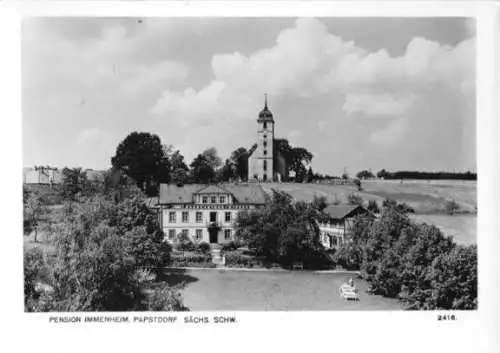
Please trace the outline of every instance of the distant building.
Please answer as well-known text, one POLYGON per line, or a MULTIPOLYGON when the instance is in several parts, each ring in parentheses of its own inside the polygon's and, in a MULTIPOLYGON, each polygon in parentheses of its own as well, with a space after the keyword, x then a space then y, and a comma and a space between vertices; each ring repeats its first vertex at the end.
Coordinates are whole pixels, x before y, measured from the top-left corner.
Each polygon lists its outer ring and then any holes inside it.
POLYGON ((328 219, 319 223, 320 239, 323 245, 327 248, 337 248, 341 246, 352 233, 354 229, 354 220, 357 215, 372 215, 370 211, 359 205, 330 205, 325 208, 323 212, 327 214, 328 219))
POLYGON ((182 233, 188 236, 193 242, 224 243, 234 240, 235 227, 234 222, 238 213, 242 210, 251 210, 264 206, 266 202, 265 192, 259 184, 244 184, 204 185, 196 184, 188 184, 181 186, 170 184, 161 184, 159 198, 148 200, 149 204, 153 204, 159 211, 159 220, 167 241, 172 242, 182 233))
POLYGON ((33 168, 23 168, 24 183, 27 184, 47 185, 60 184, 62 181, 62 174, 57 168, 45 167, 37 167, 33 168))

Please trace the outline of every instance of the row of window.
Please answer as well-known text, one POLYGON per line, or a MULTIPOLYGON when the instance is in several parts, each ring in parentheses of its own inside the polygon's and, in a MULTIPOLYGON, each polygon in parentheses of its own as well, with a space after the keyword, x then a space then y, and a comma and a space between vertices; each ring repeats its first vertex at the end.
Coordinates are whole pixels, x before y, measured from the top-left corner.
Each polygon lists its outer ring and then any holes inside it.
MULTIPOLYGON (((210 196, 210 203, 214 204, 217 203, 217 196, 210 196)), ((209 197, 207 196, 202 196, 202 202, 203 204, 207 204, 209 199, 209 197)), ((224 196, 219 196, 219 203, 225 203, 226 201, 226 197, 224 196)))
MULTIPOLYGON (((182 219, 182 223, 189 223, 189 212, 184 210, 181 214, 182 219)), ((196 224, 197 223, 201 223, 203 222, 203 218, 202 213, 201 211, 197 211, 195 215, 196 224)), ((176 223, 176 212, 169 212, 169 216, 168 219, 169 223, 176 223)), ((225 212, 225 222, 230 222, 231 220, 231 212, 225 212)))
MULTIPOLYGON (((168 240, 172 241, 176 238, 177 234, 177 230, 175 229, 169 229, 168 232, 168 240)), ((198 241, 202 240, 203 230, 201 229, 195 229, 195 232, 194 239, 198 241)), ((224 240, 230 240, 232 236, 232 229, 224 229, 224 240)), ((188 236, 189 232, 189 230, 184 228, 181 232, 184 236, 188 236)))

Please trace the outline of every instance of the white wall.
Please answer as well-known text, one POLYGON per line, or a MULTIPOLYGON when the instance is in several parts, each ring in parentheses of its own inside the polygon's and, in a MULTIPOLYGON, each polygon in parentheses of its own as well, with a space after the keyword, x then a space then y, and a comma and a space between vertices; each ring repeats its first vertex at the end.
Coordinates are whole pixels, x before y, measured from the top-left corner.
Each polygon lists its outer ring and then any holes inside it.
POLYGON ((218 238, 219 243, 229 242, 231 239, 228 240, 224 239, 224 229, 232 229, 232 237, 234 240, 234 227, 233 223, 235 220, 239 210, 223 209, 208 209, 178 208, 162 209, 162 228, 166 236, 166 240, 171 241, 168 237, 171 229, 175 230, 175 234, 178 235, 184 229, 188 229, 188 236, 195 242, 210 242, 208 229, 207 228, 207 223, 210 222, 210 212, 216 212, 217 216, 217 222, 221 225, 222 229, 219 231, 218 238), (176 223, 169 223, 169 212, 175 212, 176 216, 176 223), (196 229, 202 229, 202 239, 200 240, 195 239, 196 229), (187 211, 189 216, 187 223, 182 222, 182 212, 184 212, 187 211), (196 223, 196 212, 202 212, 202 219, 201 223, 196 223), (228 222, 225 221, 225 212, 231 212, 231 220, 228 222))

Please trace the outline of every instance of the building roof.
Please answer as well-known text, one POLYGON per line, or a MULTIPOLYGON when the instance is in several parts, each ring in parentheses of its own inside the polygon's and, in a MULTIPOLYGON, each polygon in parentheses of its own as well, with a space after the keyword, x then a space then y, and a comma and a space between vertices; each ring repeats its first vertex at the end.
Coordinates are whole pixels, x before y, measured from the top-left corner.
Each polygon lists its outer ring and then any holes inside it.
POLYGON ((363 207, 359 205, 329 205, 322 211, 329 215, 331 219, 341 220, 346 218, 350 216, 353 216, 360 213, 364 213, 368 214, 370 212, 363 207))
POLYGON ((266 204, 266 194, 263 188, 258 184, 247 183, 249 184, 227 184, 223 187, 230 192, 236 200, 236 202, 240 203, 261 204, 266 204))
POLYGON ((228 191, 221 187, 212 184, 201 189, 196 192, 198 194, 205 194, 224 193, 228 193, 228 191))
POLYGON ((193 203, 193 195, 200 193, 202 194, 211 192, 214 193, 220 193, 220 192, 232 194, 236 202, 242 204, 262 204, 266 203, 266 196, 265 192, 261 186, 257 184, 224 184, 223 186, 195 184, 188 184, 181 186, 173 184, 161 184, 159 202, 162 204, 182 204, 193 203))
POLYGON ((273 116, 272 112, 269 109, 267 103, 267 95, 265 95, 265 104, 264 108, 260 111, 258 121, 273 121, 273 116))

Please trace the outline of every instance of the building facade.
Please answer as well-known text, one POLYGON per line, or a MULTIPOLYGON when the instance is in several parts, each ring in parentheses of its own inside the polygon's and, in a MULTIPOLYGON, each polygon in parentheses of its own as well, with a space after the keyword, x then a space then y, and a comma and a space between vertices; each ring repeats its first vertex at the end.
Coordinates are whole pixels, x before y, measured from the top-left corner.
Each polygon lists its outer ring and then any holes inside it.
POLYGON ((323 212, 327 215, 327 219, 319 222, 320 238, 321 242, 325 248, 332 249, 339 248, 344 243, 349 240, 349 237, 353 234, 355 218, 360 215, 371 216, 373 215, 365 208, 359 205, 331 205, 326 207, 323 212))
POLYGON ((182 233, 196 243, 204 242, 211 243, 226 243, 234 240, 235 227, 234 223, 239 211, 255 209, 264 206, 266 199, 264 190, 258 184, 238 184, 210 185, 190 184, 181 186, 168 184, 161 184, 160 189, 160 196, 155 206, 159 211, 159 219, 167 241, 174 242, 182 233))

